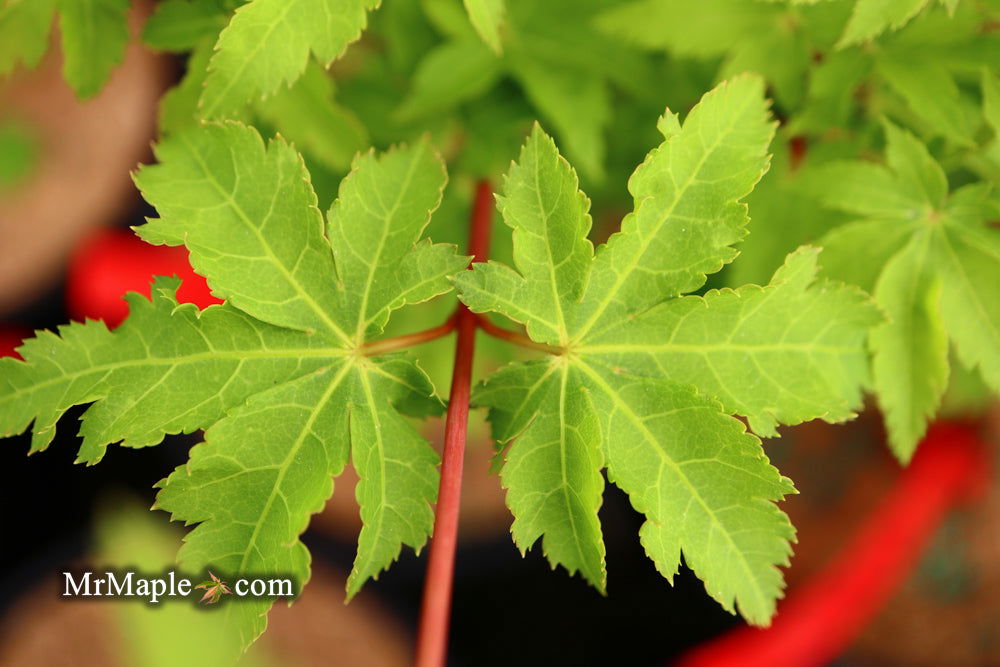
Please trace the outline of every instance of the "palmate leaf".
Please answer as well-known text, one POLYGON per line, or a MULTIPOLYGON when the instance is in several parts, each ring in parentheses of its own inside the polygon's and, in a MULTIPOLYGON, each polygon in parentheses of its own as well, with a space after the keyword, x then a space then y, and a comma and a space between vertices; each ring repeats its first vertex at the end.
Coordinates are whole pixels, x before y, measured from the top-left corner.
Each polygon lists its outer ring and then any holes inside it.
POLYGON ((665 140, 634 173, 628 185, 636 204, 619 232, 595 253, 587 237, 589 200, 579 191, 575 173, 537 125, 505 180, 499 207, 514 236, 514 268, 491 262, 456 276, 461 298, 474 312, 495 311, 525 324, 532 340, 560 348, 546 359, 505 367, 486 380, 473 396, 476 404, 488 406, 496 440, 510 444, 501 475, 515 519, 511 533, 523 551, 541 537, 549 561, 579 572, 603 591, 605 584, 604 548, 597 514, 603 489, 602 468, 647 518, 639 538, 660 572, 670 580, 684 559, 726 610, 738 609, 753 624, 768 624, 783 586, 778 565, 787 563, 794 530, 774 502, 795 490, 769 463, 759 443, 732 414, 745 415, 758 433, 771 435, 777 423, 791 424, 819 417, 833 422, 849 418, 860 403, 859 385, 866 379, 865 335, 880 316, 863 293, 836 283, 815 280, 817 251, 806 248, 790 256, 768 286, 709 292, 705 297, 685 296, 736 255, 732 246, 745 235, 746 207, 741 202, 768 167, 767 149, 773 135, 760 78, 744 76, 723 84, 705 96, 683 123, 669 111, 658 124, 665 140))
MULTIPOLYGON (((300 156, 280 139, 265 144, 255 130, 233 122, 178 131, 156 148, 161 163, 140 169, 135 182, 162 216, 139 228, 140 235, 154 242, 188 246, 192 262, 227 303, 202 310, 175 303, 176 279, 158 279, 151 302, 132 294, 130 318, 115 332, 96 322, 63 326, 59 336, 44 332, 20 348, 26 360, 0 359, 0 435, 19 433, 34 421, 33 450, 49 444, 57 418, 70 406, 95 402, 83 415, 81 461, 97 462, 109 442, 141 447, 158 443, 165 434, 206 428, 205 442, 192 448, 190 461, 161 482, 156 504, 187 524, 198 523, 179 554, 182 565, 193 570, 209 568, 228 577, 243 574, 282 574, 306 583, 310 557, 298 537, 332 492, 332 480, 350 460, 361 478, 357 488, 363 523, 355 566, 347 585, 349 597, 398 557, 403 543, 419 550, 430 532, 437 485, 437 455, 399 412, 423 417, 443 408, 424 372, 407 355, 368 356, 363 345, 380 334, 392 311, 448 291, 448 277, 468 264, 453 248, 420 239, 432 213, 439 205, 446 177, 442 162, 424 141, 377 156, 370 153, 359 156, 324 221, 300 156)), ((264 630, 270 600, 224 605, 246 646, 264 630)))
POLYGON ((1000 269, 1000 232, 985 224, 996 217, 998 209, 988 186, 981 184, 968 185, 950 193, 944 171, 913 135, 886 122, 886 165, 843 161, 821 167, 817 177, 822 183, 822 202, 855 215, 858 219, 833 230, 821 241, 829 256, 828 275, 873 286, 876 299, 889 316, 889 321, 874 331, 871 338, 875 390, 887 422, 890 444, 900 460, 908 461, 926 430, 927 420, 937 412, 949 376, 948 341, 953 341, 959 358, 967 368, 977 369, 992 390, 1000 392, 1000 301, 993 285, 1000 269))

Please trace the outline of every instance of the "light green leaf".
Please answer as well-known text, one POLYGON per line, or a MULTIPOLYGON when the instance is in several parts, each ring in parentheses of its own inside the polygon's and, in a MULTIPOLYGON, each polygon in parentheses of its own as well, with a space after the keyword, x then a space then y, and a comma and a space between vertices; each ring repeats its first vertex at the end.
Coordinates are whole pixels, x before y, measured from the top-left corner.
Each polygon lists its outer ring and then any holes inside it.
POLYGON ((837 280, 858 286, 872 294, 879 276, 889 260, 909 242, 912 232, 908 226, 882 220, 863 220, 840 225, 823 236, 817 244, 823 248, 823 274, 837 280))
POLYGON ((193 48, 206 38, 214 38, 227 23, 227 16, 220 0, 167 0, 156 5, 155 11, 147 21, 142 34, 142 41, 153 48, 169 51, 186 51, 193 48))
POLYGON ((424 140, 408 150, 391 150, 377 158, 372 151, 357 157, 352 172, 342 181, 340 191, 327 216, 327 233, 336 259, 338 286, 343 304, 341 310, 353 314, 347 325, 358 341, 382 331, 392 310, 429 299, 450 289, 449 276, 465 268, 470 258, 456 255, 454 246, 419 242, 433 211, 440 205, 446 174, 442 160, 424 140))
POLYGON ((141 168, 134 178, 144 197, 158 209, 159 217, 136 229, 141 238, 153 244, 186 245, 191 252, 191 262, 196 271, 207 278, 213 292, 253 316, 276 325, 321 332, 332 340, 348 341, 343 323, 336 320, 339 302, 336 286, 332 281, 323 286, 310 285, 310 276, 335 276, 333 254, 323 234, 323 220, 301 156, 280 139, 265 145, 257 131, 235 123, 222 125, 207 125, 173 135, 155 147, 160 164, 141 168))
POLYGON ((851 17, 837 45, 838 49, 869 40, 888 30, 896 30, 906 24, 927 5, 928 0, 857 0, 851 17))
POLYGON ((55 0, 60 18, 59 22, 64 60, 63 74, 79 98, 89 97, 99 92, 110 75, 112 69, 122 62, 129 37, 127 14, 129 7, 127 0, 55 0))
MULTIPOLYGON (((174 520, 200 524, 188 534, 178 557, 183 566, 194 571, 213 569, 231 577, 240 573, 271 573, 294 577, 297 591, 309 580, 309 553, 297 537, 305 530, 310 515, 320 511, 333 490, 332 478, 344 470, 350 449, 345 384, 352 364, 342 361, 295 380, 260 393, 206 431, 205 442, 192 448, 189 461, 158 484, 157 506, 171 513, 174 520), (254 433, 268 433, 266 440, 247 436, 254 433)), ((264 629, 271 600, 252 600, 226 606, 225 612, 233 617, 243 646, 249 645, 264 629)))
MULTIPOLYGON (((430 505, 436 501, 438 482, 438 456, 408 422, 392 409, 392 403, 426 397, 434 392, 426 376, 412 361, 396 357, 389 358, 371 370, 359 372, 354 395, 350 401, 350 430, 352 445, 352 461, 360 479, 356 489, 363 524, 353 569, 347 583, 348 599, 356 594, 368 578, 374 578, 399 557, 401 544, 409 545, 419 552, 433 528, 433 514, 430 505)), ((336 409, 344 410, 342 401, 336 409)))
POLYGON ((637 169, 629 184, 637 208, 595 258, 586 236, 590 226, 589 203, 550 139, 536 127, 506 178, 499 204, 506 223, 514 229, 514 269, 492 262, 455 276, 461 299, 475 312, 494 311, 526 324, 529 336, 552 353, 544 359, 502 368, 474 392, 474 403, 488 406, 495 439, 510 446, 500 475, 514 516, 513 537, 523 551, 539 538, 550 562, 580 573, 602 591, 605 585, 604 548, 597 516, 602 492, 601 467, 647 518, 639 538, 660 572, 670 580, 684 559, 724 608, 740 611, 752 624, 768 624, 783 585, 777 565, 786 564, 795 531, 773 503, 794 489, 768 462, 757 440, 727 411, 747 415, 761 432, 773 432, 774 425, 822 417, 832 421, 848 418, 860 404, 860 385, 866 378, 865 333, 880 317, 861 292, 826 281, 815 283, 817 250, 804 250, 791 256, 770 285, 682 298, 731 258, 746 221, 745 197, 767 167, 767 148, 773 131, 759 78, 741 76, 706 95, 682 124, 669 111, 657 124, 667 140, 637 169))
POLYGON ((502 485, 508 490, 507 502, 515 518, 510 532, 523 555, 541 536, 543 550, 553 567, 561 563, 571 575, 578 571, 603 593, 606 585, 605 550, 597 514, 602 502, 604 481, 600 471, 604 466, 600 425, 587 391, 572 374, 569 365, 541 361, 507 366, 494 374, 475 392, 476 405, 489 406, 494 438, 503 444, 511 442, 501 474, 502 485))
POLYGON ((948 342, 939 308, 941 282, 927 269, 931 260, 929 234, 923 233, 913 238, 906 248, 896 254, 882 272, 875 289, 875 297, 885 308, 890 321, 872 332, 871 341, 874 356, 873 371, 875 388, 888 426, 890 447, 903 462, 909 461, 926 429, 928 419, 936 413, 948 381, 948 342))
POLYGON ((898 189, 902 190, 913 199, 921 201, 933 209, 942 208, 948 193, 948 183, 945 173, 938 163, 932 158, 925 145, 910 133, 902 130, 887 120, 884 124, 887 138, 886 157, 888 166, 896 174, 898 189))
POLYGON ((502 53, 502 44, 501 31, 504 15, 504 0, 463 0, 471 22, 485 43, 497 54, 502 53))
POLYGON ((209 119, 229 116, 248 101, 272 94, 283 84, 291 84, 303 73, 311 52, 325 67, 341 56, 350 43, 358 39, 367 22, 367 12, 378 6, 380 0, 253 0, 239 8, 219 37, 200 104, 203 116, 209 119))
POLYGON ((312 157, 329 168, 344 172, 349 169, 354 155, 370 146, 367 131, 355 114, 335 101, 333 81, 317 64, 311 64, 300 79, 289 88, 281 90, 271 97, 256 104, 255 109, 258 115, 269 123, 284 137, 301 149, 308 157, 312 157))
POLYGON ((446 277, 464 267, 468 259, 456 256, 453 247, 417 243, 431 213, 439 204, 445 179, 442 163, 424 141, 411 150, 391 152, 377 160, 372 153, 359 157, 329 215, 328 243, 307 173, 297 152, 278 139, 265 146, 255 130, 233 123, 196 128, 163 141, 156 150, 162 164, 140 169, 135 182, 162 216, 136 229, 147 242, 188 246, 194 268, 207 277, 213 290, 253 316, 278 325, 318 332, 343 344, 364 339, 365 332, 381 330, 392 309, 425 300, 450 289, 446 277), (319 284, 309 276, 330 276, 319 284))
POLYGON ((680 297, 666 302, 592 337, 579 350, 609 367, 638 375, 669 376, 721 401, 725 411, 746 416, 755 433, 773 437, 777 424, 794 424, 818 417, 833 423, 853 418, 862 403, 859 382, 867 378, 867 356, 864 349, 866 330, 882 320, 866 295, 825 280, 816 282, 818 250, 805 248, 791 254, 766 287, 750 285, 734 290, 709 291, 704 297, 680 297))
POLYGON ((576 176, 568 162, 559 155, 554 143, 536 123, 518 158, 504 178, 503 196, 497 199, 505 223, 514 230, 514 263, 517 273, 501 263, 478 264, 475 270, 477 281, 464 280, 463 300, 474 310, 486 310, 499 302, 503 313, 527 325, 533 339, 552 344, 566 344, 569 340, 569 320, 572 314, 564 311, 564 304, 577 301, 583 291, 592 260, 593 246, 585 237, 590 229, 589 200, 580 192, 576 176))
POLYGON ((763 100, 763 82, 757 77, 743 76, 724 83, 706 95, 690 113, 680 134, 669 137, 648 155, 628 181, 635 208, 622 223, 622 227, 597 254, 573 333, 577 340, 592 331, 599 331, 670 297, 695 290, 705 282, 705 274, 716 272, 737 255, 732 246, 744 236, 747 219, 746 206, 737 202, 749 193, 768 167, 767 148, 775 132, 763 100))
POLYGON ((817 198, 829 207, 865 217, 896 218, 907 221, 917 218, 925 202, 912 192, 898 186, 896 176, 883 165, 867 162, 843 160, 822 164, 810 173, 806 189, 812 191, 817 198))
POLYGON ((30 68, 34 68, 42 58, 48 47, 55 0, 9 0, 0 6, 0 77, 12 72, 19 62, 30 68))
POLYGON ((603 374, 585 364, 580 366, 593 390, 597 414, 603 416, 608 452, 608 478, 628 493, 633 505, 648 518, 640 530, 640 541, 661 574, 670 581, 683 561, 705 582, 707 592, 731 613, 737 610, 752 625, 768 625, 784 582, 777 565, 787 565, 795 533, 786 515, 773 504, 794 490, 791 482, 770 465, 756 438, 744 432, 742 423, 720 411, 719 406, 685 386, 657 378, 639 378, 604 370, 603 374))
POLYGON ((515 58, 511 56, 511 74, 521 83, 527 97, 552 124, 565 145, 568 153, 587 177, 596 180, 602 179, 604 174, 605 144, 603 133, 611 114, 609 95, 606 84, 601 78, 593 76, 589 73, 530 58, 515 58))
POLYGON ((666 49, 679 56, 708 57, 724 55, 736 43, 743 40, 747 35, 758 34, 767 27, 768 18, 775 12, 764 3, 726 0, 637 0, 632 2, 612 7, 603 12, 598 19, 598 25, 607 32, 644 47, 652 49, 666 49))
MULTIPOLYGON (((310 515, 319 512, 333 491, 332 479, 342 472, 350 456, 362 480, 357 491, 364 524, 347 593, 352 597, 367 578, 374 577, 398 557, 402 543, 420 549, 432 527, 431 503, 436 496, 437 456, 391 406, 411 390, 378 363, 364 369, 346 360, 259 394, 207 431, 205 442, 192 450, 190 461, 161 483, 156 505, 172 513, 174 519, 201 523, 188 535, 179 556, 183 566, 196 570, 210 567, 228 573, 279 573, 295 577, 299 591, 309 578, 309 553, 297 538, 306 528, 310 515), (265 442, 247 435, 268 432, 265 442)), ((264 631, 271 600, 259 600, 226 606, 240 632, 244 647, 264 631)), ((390 367, 408 361, 388 360, 390 367)), ((432 391, 425 379, 421 391, 432 391)))
POLYGON ((997 82, 997 77, 985 68, 982 73, 981 84, 983 99, 983 110, 986 119, 996 135, 1000 137, 1000 83, 997 82))
POLYGON ((180 281, 162 278, 154 285, 152 303, 134 293, 129 295, 130 318, 112 333, 101 321, 67 325, 59 329, 59 337, 48 331, 26 341, 20 351, 28 363, 0 359, 0 435, 13 435, 26 429, 34 421, 31 451, 43 450, 51 442, 58 418, 71 406, 98 401, 83 414, 80 432, 83 437, 78 460, 93 464, 102 458, 107 444, 121 441, 124 446, 139 447, 158 444, 166 433, 191 432, 216 420, 253 393, 321 366, 327 357, 343 355, 320 338, 264 324, 227 305, 211 307, 200 313, 190 304, 178 306, 174 293, 180 281))
POLYGON ((944 171, 915 136, 886 122, 888 169, 861 162, 841 162, 825 173, 842 175, 844 181, 859 185, 851 202, 843 185, 832 179, 823 199, 827 205, 865 213, 872 219, 853 222, 830 232, 823 240, 832 274, 867 287, 874 284, 876 300, 891 319, 872 333, 875 390, 887 422, 890 444, 900 460, 909 461, 930 420, 936 414, 949 377, 948 340, 954 342, 959 359, 970 369, 978 369, 992 389, 1000 393, 1000 309, 993 285, 1000 272, 1000 232, 985 224, 999 213, 989 187, 984 184, 969 185, 949 194, 944 171), (878 187, 861 190, 860 183, 867 178, 878 187), (883 202, 876 203, 878 190, 883 193, 883 202))
POLYGON ((452 40, 428 52, 420 62, 414 74, 411 91, 398 109, 399 117, 405 120, 440 112, 477 97, 492 88, 501 75, 500 61, 477 39, 467 38, 462 40, 452 40))
POLYGON ((926 122, 933 132, 938 133, 963 146, 973 146, 973 129, 962 101, 961 92, 947 68, 935 60, 912 53, 888 54, 877 59, 878 70, 890 86, 904 98, 911 109, 926 122))
MULTIPOLYGON (((997 277, 1000 273, 1000 231, 980 225, 955 224, 942 227, 933 238, 933 251, 941 276, 941 310, 948 334, 955 343, 959 358, 969 369, 978 368, 993 392, 1000 393, 1000 297, 997 293, 997 277)), ((996 219, 996 209, 987 220, 996 219)))

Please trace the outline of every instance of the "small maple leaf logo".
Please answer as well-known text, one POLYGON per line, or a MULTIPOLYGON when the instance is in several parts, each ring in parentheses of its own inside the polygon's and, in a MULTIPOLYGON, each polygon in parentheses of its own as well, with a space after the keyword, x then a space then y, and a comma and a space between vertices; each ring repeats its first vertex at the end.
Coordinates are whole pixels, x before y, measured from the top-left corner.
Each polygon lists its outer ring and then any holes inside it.
POLYGON ((231 594, 231 591, 226 582, 220 579, 209 570, 210 579, 203 582, 195 587, 197 589, 205 589, 206 591, 199 602, 206 604, 213 604, 218 602, 223 594, 231 594))

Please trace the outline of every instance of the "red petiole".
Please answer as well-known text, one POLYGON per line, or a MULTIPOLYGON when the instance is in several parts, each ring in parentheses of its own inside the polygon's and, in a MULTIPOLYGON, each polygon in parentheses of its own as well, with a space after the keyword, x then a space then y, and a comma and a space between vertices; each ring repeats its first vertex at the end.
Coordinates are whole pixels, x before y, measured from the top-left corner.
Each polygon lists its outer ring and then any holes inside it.
MULTIPOLYGON (((418 667, 440 667, 445 664, 448 639, 464 453, 466 442, 475 333, 479 325, 478 317, 461 303, 453 319, 457 335, 455 358, 446 422, 440 483, 433 535, 429 550, 429 558, 417 640, 415 663, 418 667)), ((488 253, 492 212, 492 193, 488 182, 482 181, 477 186, 470 224, 469 252, 473 255, 473 261, 485 261, 488 253)))

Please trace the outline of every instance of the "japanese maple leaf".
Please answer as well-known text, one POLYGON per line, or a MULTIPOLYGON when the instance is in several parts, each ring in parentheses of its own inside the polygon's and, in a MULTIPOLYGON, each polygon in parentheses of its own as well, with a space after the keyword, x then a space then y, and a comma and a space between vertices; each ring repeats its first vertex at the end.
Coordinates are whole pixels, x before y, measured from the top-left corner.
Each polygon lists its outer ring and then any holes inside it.
MULTIPOLYGON (((821 240, 829 256, 828 274, 869 288, 891 319, 872 333, 871 346, 875 390, 886 421, 890 445, 900 459, 908 461, 926 430, 928 419, 936 413, 948 383, 950 369, 949 346, 954 346, 957 358, 965 367, 978 373, 993 392, 1000 392, 1000 299, 995 288, 1000 270, 1000 232, 988 223, 1000 216, 1000 209, 991 185, 977 182, 951 190, 945 172, 918 138, 886 121, 886 162, 840 161, 823 166, 815 175, 822 201, 830 207, 852 214, 855 219, 834 229, 821 240)), ((987 100, 1000 98, 992 79, 984 78, 987 100)))
POLYGON ((867 296, 855 288, 816 279, 818 250, 805 247, 790 255, 768 285, 709 292, 703 296, 685 296, 737 255, 732 246, 746 234, 747 207, 739 202, 765 172, 773 130, 759 77, 743 76, 718 86, 691 111, 682 129, 678 117, 668 112, 658 123, 666 141, 649 155, 628 182, 636 207, 596 255, 587 236, 591 224, 588 199, 578 189, 576 174, 537 125, 506 177, 499 207, 514 236, 514 268, 490 261, 454 277, 462 300, 475 312, 493 311, 525 324, 530 338, 553 349, 546 358, 502 367, 476 390, 473 401, 489 408, 494 437, 509 448, 500 474, 514 518, 512 537, 523 551, 540 538, 550 562, 579 572, 603 592, 606 580, 603 541, 598 514, 604 487, 602 471, 630 496, 633 506, 647 517, 639 538, 660 572, 669 579, 677 572, 682 555, 716 600, 758 625, 769 622, 784 583, 777 565, 786 564, 795 530, 774 503, 795 489, 767 460, 759 441, 732 414, 743 415, 757 434, 774 435, 776 426, 819 417, 834 422, 850 418, 861 402, 861 384, 866 378, 865 332, 881 318, 867 296))
POLYGON ((213 604, 217 603, 223 594, 231 594, 231 591, 226 582, 220 579, 209 570, 210 581, 209 579, 194 587, 197 589, 205 589, 205 594, 201 597, 200 602, 206 604, 213 604))
MULTIPOLYGON (((367 345, 379 337, 394 311, 451 290, 448 277, 468 264, 455 248, 421 239, 446 183, 445 165, 425 140, 377 156, 371 151, 358 156, 327 216, 322 214, 301 156, 281 138, 265 144, 255 129, 231 122, 201 125, 171 136, 156 147, 159 164, 139 169, 135 182, 161 215, 136 230, 149 243, 187 246, 192 264, 225 303, 202 310, 176 301, 177 279, 157 278, 150 300, 130 293, 130 317, 112 333, 102 322, 71 323, 55 333, 42 332, 19 349, 25 360, 0 359, 0 435, 19 433, 32 425, 32 452, 43 449, 51 442, 59 416, 72 405, 93 403, 82 416, 80 462, 97 463, 111 442, 139 448, 159 443, 165 434, 205 430, 205 441, 191 449, 189 461, 160 482, 156 505, 188 524, 198 524, 187 537, 178 558, 190 570, 213 568, 235 575, 258 572, 287 572, 304 585, 309 576, 309 553, 298 537, 333 492, 333 480, 351 462, 361 478, 356 490, 363 522, 355 565, 347 585, 350 597, 397 558, 404 544, 419 550, 431 532, 438 479, 438 456, 404 416, 426 416, 443 408, 428 378, 409 354, 372 352, 367 345)), ((264 631, 270 599, 226 606, 245 646, 264 631)))

